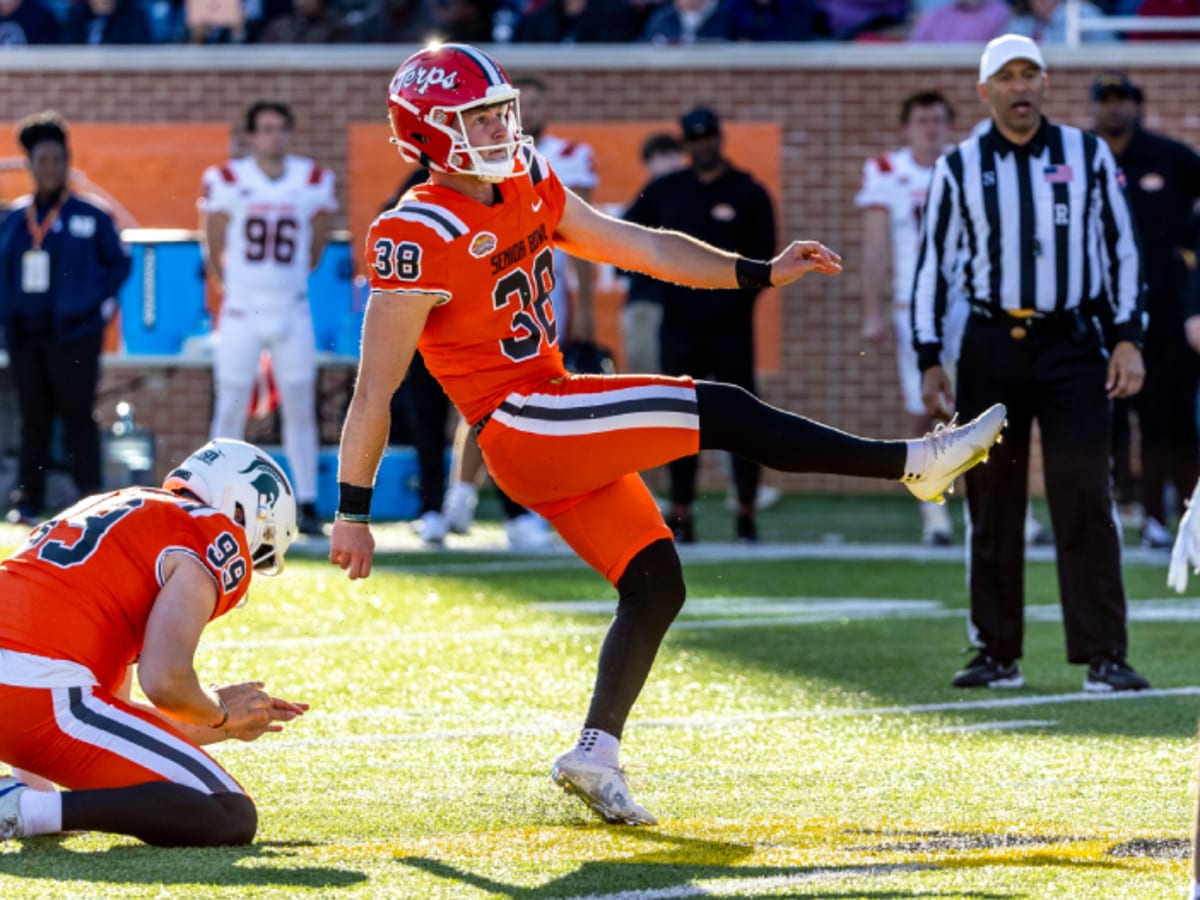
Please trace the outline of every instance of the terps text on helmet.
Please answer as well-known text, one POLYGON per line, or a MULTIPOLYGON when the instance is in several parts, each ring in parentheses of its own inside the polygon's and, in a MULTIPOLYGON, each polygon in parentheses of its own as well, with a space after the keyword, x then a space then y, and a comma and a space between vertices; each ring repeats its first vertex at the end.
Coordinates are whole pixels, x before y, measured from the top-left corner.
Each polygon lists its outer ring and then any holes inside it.
POLYGON ((398 73, 392 89, 393 93, 415 86, 416 93, 424 94, 429 88, 439 86, 447 90, 453 90, 457 85, 458 72, 447 70, 439 66, 428 67, 420 65, 407 67, 398 73))

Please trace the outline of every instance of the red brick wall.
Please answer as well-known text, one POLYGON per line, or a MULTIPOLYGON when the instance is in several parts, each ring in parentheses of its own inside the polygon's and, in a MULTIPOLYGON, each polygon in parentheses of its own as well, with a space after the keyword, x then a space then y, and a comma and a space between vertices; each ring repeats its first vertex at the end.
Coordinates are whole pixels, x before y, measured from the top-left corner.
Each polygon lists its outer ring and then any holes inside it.
MULTIPOLYGON (((871 435, 903 435, 907 426, 899 398, 892 355, 860 340, 858 290, 859 217, 852 204, 864 158, 898 144, 897 112, 907 94, 931 88, 942 90, 958 109, 958 126, 965 132, 984 114, 975 93, 974 53, 948 52, 950 68, 936 67, 926 55, 916 67, 846 68, 844 63, 814 68, 749 68, 743 56, 736 67, 675 69, 655 56, 641 57, 641 67, 601 68, 564 69, 561 57, 552 65, 551 100, 559 120, 654 119, 674 116, 695 102, 709 103, 729 119, 778 120, 784 125, 783 236, 821 239, 844 255, 847 272, 837 280, 814 276, 784 292, 784 371, 765 380, 764 391, 769 400, 847 429, 871 435)), ((344 192, 346 171, 345 128, 350 122, 378 120, 385 115, 384 94, 392 64, 354 70, 102 71, 0 71, 0 121, 52 105, 75 120, 144 121, 238 121, 242 110, 252 98, 277 97, 292 103, 299 119, 295 150, 318 157, 336 169, 344 192)), ((211 406, 207 371, 179 370, 157 381, 150 379, 136 397, 140 419, 160 434, 160 460, 167 464, 203 439, 211 406)), ((1150 127, 1200 145, 1200 72, 1194 67, 1154 63, 1142 54, 1145 64, 1130 70, 1147 95, 1150 127)), ((1046 111, 1052 119, 1088 126, 1087 87, 1104 60, 1057 65, 1051 55, 1052 87, 1046 111)), ((809 477, 781 480, 789 487, 861 488, 865 483, 809 477)), ((502 57, 512 74, 530 70, 537 57, 527 52, 502 57)), ((106 376, 106 391, 129 373, 120 372, 106 376)), ((336 422, 325 424, 325 439, 336 438, 336 422)), ((778 48, 767 60, 782 58, 778 48)), ((378 186, 382 197, 392 186, 378 186)))

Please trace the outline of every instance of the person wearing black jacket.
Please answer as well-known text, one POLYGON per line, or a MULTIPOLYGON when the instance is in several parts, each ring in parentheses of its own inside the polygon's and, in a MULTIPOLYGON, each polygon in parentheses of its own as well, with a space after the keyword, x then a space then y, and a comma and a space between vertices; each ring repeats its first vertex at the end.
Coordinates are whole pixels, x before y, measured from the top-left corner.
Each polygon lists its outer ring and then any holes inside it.
POLYGON ((81 494, 95 493, 101 488, 100 439, 94 416, 103 328, 115 307, 116 293, 130 272, 131 262, 108 212, 72 194, 67 187, 69 159, 66 122, 55 112, 31 114, 19 124, 18 134, 34 180, 34 194, 0 223, 0 322, 5 330, 21 419, 18 496, 9 520, 31 524, 42 509, 54 416, 61 417, 74 480, 81 494))
MULTIPOLYGON (((722 152, 722 133, 716 112, 698 106, 682 116, 681 125, 690 166, 650 182, 624 215, 626 220, 647 226, 680 231, 720 248, 754 258, 769 258, 775 253, 776 237, 774 210, 769 194, 750 174, 733 166, 722 152)), ((661 366, 663 374, 716 378, 755 393, 753 310, 759 289, 703 290, 665 283, 661 287, 663 316, 660 333, 661 366)), ((687 457, 670 464, 671 500, 670 524, 678 542, 695 541, 692 512, 698 457, 687 457)), ((755 503, 761 467, 747 460, 735 458, 733 467, 737 498, 736 540, 756 542, 755 503)))
POLYGON ((72 4, 64 28, 62 42, 69 44, 108 45, 139 45, 152 43, 149 21, 139 0, 83 0, 72 4))
POLYGON ((1189 273, 1186 257, 1195 239, 1193 206, 1200 197, 1200 156, 1183 143, 1145 130, 1140 123, 1144 99, 1142 90, 1120 72, 1104 72, 1094 79, 1091 95, 1095 132, 1107 142, 1126 179, 1126 191, 1139 237, 1146 288, 1145 381, 1141 392, 1133 401, 1140 427, 1142 501, 1145 513, 1142 535, 1143 546, 1167 550, 1172 544, 1165 498, 1167 483, 1174 487, 1177 514, 1200 476, 1200 435, 1197 430, 1195 402, 1200 379, 1200 359, 1185 337, 1185 298, 1189 273))

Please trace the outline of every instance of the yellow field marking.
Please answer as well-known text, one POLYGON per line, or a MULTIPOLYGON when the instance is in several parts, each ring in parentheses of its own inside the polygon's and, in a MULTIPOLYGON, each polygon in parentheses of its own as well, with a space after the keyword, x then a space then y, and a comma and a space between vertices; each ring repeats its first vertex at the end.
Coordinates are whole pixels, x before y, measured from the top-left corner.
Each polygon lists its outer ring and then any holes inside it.
POLYGON ((521 862, 528 866, 560 867, 569 861, 690 867, 769 868, 896 866, 967 868, 990 866, 1088 866, 1140 872, 1167 872, 1184 877, 1188 866, 1186 835, 1164 832, 1127 833, 1110 829, 1070 828, 1027 823, 998 823, 987 827, 905 822, 855 822, 831 819, 786 820, 749 819, 712 821, 668 820, 656 828, 613 827, 600 824, 573 826, 531 826, 488 832, 460 833, 433 838, 333 845, 311 848, 312 855, 347 860, 390 855, 399 859, 452 861, 457 864, 521 862))

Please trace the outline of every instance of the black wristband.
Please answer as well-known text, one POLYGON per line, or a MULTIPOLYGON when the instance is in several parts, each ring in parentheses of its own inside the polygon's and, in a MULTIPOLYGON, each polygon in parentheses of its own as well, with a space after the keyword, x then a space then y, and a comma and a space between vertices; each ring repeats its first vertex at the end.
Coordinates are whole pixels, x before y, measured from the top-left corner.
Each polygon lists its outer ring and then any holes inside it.
POLYGON ((771 271, 772 267, 770 262, 749 259, 742 257, 737 257, 735 264, 735 271, 739 288, 745 289, 762 289, 771 287, 771 271))
POLYGON ((339 497, 337 512, 352 516, 369 516, 373 487, 365 487, 338 481, 339 497))

